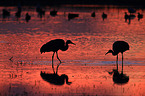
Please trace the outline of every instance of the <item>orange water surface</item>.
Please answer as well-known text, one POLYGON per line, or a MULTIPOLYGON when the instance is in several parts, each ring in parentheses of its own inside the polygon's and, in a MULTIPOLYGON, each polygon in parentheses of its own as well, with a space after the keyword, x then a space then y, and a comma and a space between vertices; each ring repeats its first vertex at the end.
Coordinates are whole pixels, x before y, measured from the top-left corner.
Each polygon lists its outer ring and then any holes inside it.
MULTIPOLYGON (((82 96, 95 95, 100 96, 104 95, 135 96, 144 96, 145 94, 144 90, 145 90, 145 40, 145 20, 144 18, 138 21, 137 13, 134 14, 136 17, 129 22, 125 22, 124 16, 124 12, 128 12, 127 7, 80 7, 76 6, 76 7, 65 6, 58 9, 58 15, 55 17, 50 16, 49 12, 52 10, 48 7, 44 8, 46 11, 45 17, 41 19, 37 17, 37 14, 34 7, 23 7, 22 15, 19 22, 15 17, 16 7, 0 7, 0 11, 5 8, 11 11, 11 16, 7 19, 2 21, 2 15, 0 15, 0 70, 0 96, 39 96, 66 95, 64 96, 73 95, 84 95, 82 96), (69 81, 73 83, 69 85, 65 84, 57 86, 59 85, 52 84, 42 79, 40 75, 41 71, 48 73, 52 73, 51 62, 52 52, 41 54, 40 51, 41 46, 47 42, 53 39, 57 39, 60 38, 65 40, 70 40, 77 45, 69 45, 69 49, 65 52, 59 51, 59 56, 63 63, 59 66, 58 75, 65 74, 69 77, 69 81), (124 73, 130 78, 128 83, 119 85, 114 83, 112 79, 113 75, 109 75, 108 72, 115 68, 115 63, 116 57, 110 54, 106 55, 104 54, 110 49, 112 49, 112 44, 118 40, 122 40, 126 41, 130 45, 130 49, 124 53, 124 73), (69 21, 68 20, 67 16, 69 12, 79 14, 79 17, 73 19, 69 21), (25 21, 25 14, 28 12, 31 16, 31 20, 27 23, 25 21), (104 11, 108 15, 107 19, 103 20, 101 16, 104 11), (97 13, 95 18, 91 17, 91 13, 94 11, 97 13)), ((144 14, 145 10, 143 9, 136 9, 136 11, 144 14)), ((56 57, 54 59, 55 68, 59 61, 58 61, 56 57)), ((121 64, 121 54, 119 54, 119 65, 121 64)), ((121 71, 121 65, 118 70, 121 71)))

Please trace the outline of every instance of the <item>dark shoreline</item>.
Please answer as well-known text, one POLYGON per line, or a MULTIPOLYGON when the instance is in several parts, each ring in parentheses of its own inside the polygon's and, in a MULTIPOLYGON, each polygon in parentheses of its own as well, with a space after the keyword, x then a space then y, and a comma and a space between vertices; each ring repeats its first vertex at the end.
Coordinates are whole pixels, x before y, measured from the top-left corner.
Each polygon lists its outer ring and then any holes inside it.
POLYGON ((21 4, 23 6, 35 6, 39 4, 39 5, 44 6, 53 6, 68 5, 77 5, 75 4, 80 5, 112 5, 127 6, 133 6, 140 7, 144 8, 145 6, 145 1, 143 0, 40 0, 42 1, 38 0, 20 0, 22 1, 18 0, 1 0, 0 2, 0 6, 18 6, 16 5, 21 4))

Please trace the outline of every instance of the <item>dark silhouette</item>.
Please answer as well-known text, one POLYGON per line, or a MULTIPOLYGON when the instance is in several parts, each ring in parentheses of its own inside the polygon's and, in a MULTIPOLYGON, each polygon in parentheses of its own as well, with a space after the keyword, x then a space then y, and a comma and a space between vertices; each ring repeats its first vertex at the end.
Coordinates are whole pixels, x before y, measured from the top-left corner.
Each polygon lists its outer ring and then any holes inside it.
POLYGON ((43 18, 41 17, 45 16, 45 12, 42 8, 41 9, 39 4, 36 8, 36 12, 38 13, 38 17, 43 18))
POLYGON ((143 14, 140 14, 138 11, 138 21, 143 18, 143 14))
POLYGON ((129 14, 128 16, 127 12, 125 12, 125 16, 124 17, 126 23, 129 18, 129 14))
POLYGON ((8 10, 4 9, 3 8, 2 13, 3 19, 11 17, 10 16, 10 12, 8 10))
POLYGON ((0 5, 3 6, 7 5, 8 6, 14 6, 18 4, 18 2, 22 1, 20 2, 22 2, 24 6, 34 6, 38 3, 36 2, 40 2, 42 4, 40 5, 47 6, 53 6, 68 5, 100 5, 98 4, 103 5, 116 5, 114 6, 119 5, 124 5, 128 6, 133 5, 133 6, 135 5, 139 5, 136 7, 144 7, 145 3, 144 4, 144 0, 126 0, 128 1, 124 0, 86 0, 82 1, 82 0, 81 1, 75 0, 34 0, 36 1, 32 0, 0 0, 0 5))
POLYGON ((15 14, 15 15, 18 21, 20 19, 21 15, 21 10, 18 10, 15 14))
POLYGON ((125 13, 125 17, 124 15, 125 21, 126 23, 128 19, 128 24, 130 24, 132 19, 134 19, 136 16, 132 14, 128 15, 126 11, 125 13))
POLYGON ((117 71, 119 70, 114 70, 114 68, 112 72, 108 72, 111 76, 113 73, 113 82, 117 84, 126 84, 129 80, 129 76, 126 76, 126 75, 122 73, 121 74, 117 71))
POLYGON ((27 13, 26 14, 26 18, 25 16, 26 23, 27 21, 28 23, 31 18, 31 16, 27 13))
POLYGON ((59 50, 66 51, 68 48, 69 47, 68 44, 74 44, 75 45, 71 40, 67 40, 65 44, 65 41, 62 39, 54 39, 56 40, 52 40, 43 45, 40 49, 41 55, 44 51, 45 54, 45 52, 49 52, 52 51, 53 52, 52 59, 52 65, 53 71, 55 74, 53 63, 54 54, 55 54, 56 52, 57 58, 60 62, 61 64, 61 60, 59 59, 57 51, 59 50))
POLYGON ((104 22, 104 19, 108 18, 107 17, 107 13, 106 15, 103 11, 102 17, 104 22))
POLYGON ((128 12, 131 14, 136 13, 136 10, 132 8, 128 8, 128 12))
POLYGON ((79 14, 77 14, 69 13, 68 16, 68 20, 75 19, 73 18, 79 17, 79 14))
POLYGON ((48 82, 55 85, 63 85, 65 82, 66 80, 66 84, 71 85, 69 84, 73 83, 68 81, 68 76, 64 74, 63 73, 60 77, 57 73, 58 73, 58 68, 61 63, 60 62, 57 66, 56 73, 54 71, 53 75, 52 73, 46 73, 41 71, 40 75, 42 78, 43 79, 48 82))
POLYGON ((122 57, 122 75, 123 73, 123 52, 126 52, 124 51, 129 50, 129 44, 127 42, 123 41, 117 41, 115 42, 114 42, 113 46, 113 50, 109 50, 105 55, 109 53, 112 53, 113 56, 117 55, 117 58, 116 62, 117 66, 117 71, 118 69, 118 55, 121 51, 122 57))
POLYGON ((50 15, 54 17, 57 15, 57 11, 55 10, 51 11, 50 10, 50 15))
POLYGON ((96 16, 94 11, 91 15, 91 17, 95 17, 96 16))
POLYGON ((41 71, 40 75, 42 78, 43 79, 51 84, 58 85, 64 85, 66 81, 66 84, 70 85, 72 82, 69 82, 68 79, 69 79, 67 75, 65 74, 63 74, 60 76, 56 73, 51 74, 53 73, 46 73, 41 71))
POLYGON ((13 56, 8 60, 13 61, 12 58, 13 60, 13 56))

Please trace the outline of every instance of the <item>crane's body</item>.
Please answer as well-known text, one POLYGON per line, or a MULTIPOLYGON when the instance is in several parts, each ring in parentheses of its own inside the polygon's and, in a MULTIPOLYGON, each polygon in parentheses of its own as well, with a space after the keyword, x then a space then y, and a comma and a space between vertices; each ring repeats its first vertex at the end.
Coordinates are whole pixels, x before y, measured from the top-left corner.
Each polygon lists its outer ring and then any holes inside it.
POLYGON ((116 41, 115 43, 114 41, 113 47, 114 55, 117 55, 120 51, 122 53, 126 51, 127 50, 129 50, 129 46, 127 42, 123 41, 116 41))
POLYGON ((67 40, 65 44, 65 41, 62 39, 54 39, 56 40, 52 40, 43 45, 40 49, 41 54, 47 52, 51 52, 52 51, 53 52, 52 59, 52 66, 54 73, 55 73, 53 65, 53 60, 55 52, 57 56, 57 58, 60 62, 60 64, 58 64, 57 68, 58 70, 58 66, 61 64, 61 60, 59 59, 57 51, 59 50, 66 51, 68 48, 69 47, 68 44, 74 44, 75 45, 71 40, 67 40))

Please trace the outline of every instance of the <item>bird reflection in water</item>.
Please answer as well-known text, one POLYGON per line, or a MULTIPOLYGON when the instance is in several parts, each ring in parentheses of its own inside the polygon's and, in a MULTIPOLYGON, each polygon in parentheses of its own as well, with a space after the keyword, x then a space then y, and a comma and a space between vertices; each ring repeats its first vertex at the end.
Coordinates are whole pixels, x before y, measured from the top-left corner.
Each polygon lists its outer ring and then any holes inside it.
POLYGON ((57 74, 58 68, 60 64, 60 62, 57 67, 57 68, 56 72, 52 73, 46 73, 41 71, 40 75, 42 78, 44 80, 50 83, 50 84, 59 85, 64 85, 66 81, 67 86, 68 85, 69 85, 73 82, 69 82, 68 79, 69 79, 67 75, 65 74, 60 75, 60 76, 57 74))
POLYGON ((116 84, 126 84, 129 80, 129 76, 125 76, 127 75, 122 73, 124 72, 119 73, 118 70, 113 69, 113 71, 112 72, 108 72, 111 76, 113 73, 113 82, 116 84))

